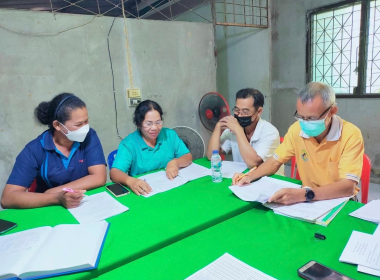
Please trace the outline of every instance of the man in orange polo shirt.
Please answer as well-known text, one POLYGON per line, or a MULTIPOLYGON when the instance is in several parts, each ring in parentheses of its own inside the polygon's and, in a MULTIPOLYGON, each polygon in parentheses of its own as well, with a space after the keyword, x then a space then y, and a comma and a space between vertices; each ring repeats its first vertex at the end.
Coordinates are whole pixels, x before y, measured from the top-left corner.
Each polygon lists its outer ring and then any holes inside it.
POLYGON ((331 86, 318 82, 310 82, 298 93, 297 110, 294 115, 297 121, 289 129, 282 144, 277 148, 273 157, 269 159, 252 172, 237 182, 237 178, 243 174, 235 174, 232 183, 241 186, 261 177, 274 174, 282 164, 287 163, 294 155, 296 158, 298 171, 304 187, 300 189, 293 189, 285 188, 275 193, 268 201, 285 204, 316 200, 323 200, 356 195, 359 190, 357 186, 361 176, 364 148, 363 138, 359 128, 337 116, 338 108, 335 102, 335 94, 331 86))

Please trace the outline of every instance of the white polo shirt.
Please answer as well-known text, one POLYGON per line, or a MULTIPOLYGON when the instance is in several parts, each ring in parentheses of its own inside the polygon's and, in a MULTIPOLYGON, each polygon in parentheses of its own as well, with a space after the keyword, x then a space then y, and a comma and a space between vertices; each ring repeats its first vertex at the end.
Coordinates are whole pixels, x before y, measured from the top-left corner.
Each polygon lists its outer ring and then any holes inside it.
MULTIPOLYGON (((252 147, 263 161, 264 162, 269 158, 273 156, 277 147, 280 145, 280 138, 278 130, 270 123, 260 118, 258 122, 255 130, 250 140, 250 144, 252 147)), ((228 153, 232 150, 233 161, 240 162, 244 162, 244 161, 240 153, 237 141, 235 134, 228 129, 226 129, 222 134, 220 138, 220 145, 223 150, 228 153)), ((284 170, 284 166, 282 165, 276 174, 285 175, 284 170)))

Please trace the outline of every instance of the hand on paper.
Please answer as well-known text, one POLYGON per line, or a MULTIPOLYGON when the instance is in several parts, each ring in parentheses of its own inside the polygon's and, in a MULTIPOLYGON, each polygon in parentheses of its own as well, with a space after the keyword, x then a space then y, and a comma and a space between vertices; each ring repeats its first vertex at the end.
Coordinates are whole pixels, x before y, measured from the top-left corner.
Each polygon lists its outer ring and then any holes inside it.
POLYGON ((288 205, 300 202, 302 202, 306 201, 305 193, 305 189, 301 189, 283 188, 275 193, 269 198, 268 202, 271 203, 278 203, 288 205))
POLYGON ((175 160, 177 159, 172 159, 174 160, 169 161, 166 167, 166 175, 168 179, 173 180, 178 174, 179 170, 179 166, 177 161, 175 160))
POLYGON ((133 183, 129 186, 133 192, 137 195, 142 195, 150 193, 152 190, 152 189, 146 181, 139 179, 135 179, 133 183))
POLYGON ((242 178, 238 181, 237 181, 239 177, 240 177, 245 174, 241 173, 235 173, 232 179, 233 185, 242 186, 242 185, 251 183, 251 180, 249 176, 247 175, 242 178))
POLYGON ((58 193, 57 192, 59 202, 61 205, 68 209, 78 207, 78 206, 83 198, 83 193, 87 192, 84 190, 77 190, 73 193, 62 191, 58 193))

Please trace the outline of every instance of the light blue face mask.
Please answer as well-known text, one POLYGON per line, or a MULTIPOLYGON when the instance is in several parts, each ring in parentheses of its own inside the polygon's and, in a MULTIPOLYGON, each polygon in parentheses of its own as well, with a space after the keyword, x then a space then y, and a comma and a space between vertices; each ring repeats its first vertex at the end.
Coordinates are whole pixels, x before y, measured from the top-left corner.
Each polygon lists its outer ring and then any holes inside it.
POLYGON ((334 104, 331 105, 331 106, 327 108, 325 112, 324 111, 320 117, 321 117, 325 114, 327 115, 324 117, 326 118, 315 120, 311 120, 307 121, 300 118, 296 116, 297 112, 297 110, 295 114, 296 119, 299 121, 302 131, 310 137, 315 137, 319 135, 326 129, 325 122, 326 119, 328 114, 326 114, 329 111, 334 104))
POLYGON ((302 131, 310 137, 315 137, 321 134, 326 128, 325 123, 325 119, 321 119, 321 120, 310 121, 300 120, 299 121, 302 131))

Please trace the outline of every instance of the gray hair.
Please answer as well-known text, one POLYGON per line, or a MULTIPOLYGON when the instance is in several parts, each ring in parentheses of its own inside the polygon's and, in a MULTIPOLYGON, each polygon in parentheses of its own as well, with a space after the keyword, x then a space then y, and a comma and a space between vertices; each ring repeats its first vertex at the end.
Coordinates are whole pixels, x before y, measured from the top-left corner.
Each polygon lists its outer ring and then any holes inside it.
POLYGON ((322 98, 324 106, 326 108, 334 104, 336 99, 335 93, 332 87, 328 85, 321 82, 310 82, 303 88, 299 91, 298 96, 298 97, 303 105, 304 104, 315 99, 315 97, 319 96, 322 98))

